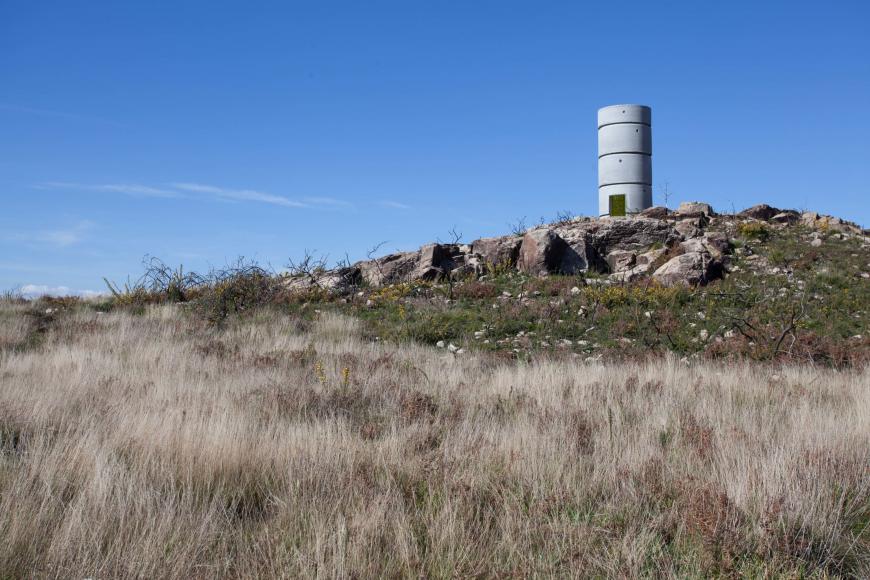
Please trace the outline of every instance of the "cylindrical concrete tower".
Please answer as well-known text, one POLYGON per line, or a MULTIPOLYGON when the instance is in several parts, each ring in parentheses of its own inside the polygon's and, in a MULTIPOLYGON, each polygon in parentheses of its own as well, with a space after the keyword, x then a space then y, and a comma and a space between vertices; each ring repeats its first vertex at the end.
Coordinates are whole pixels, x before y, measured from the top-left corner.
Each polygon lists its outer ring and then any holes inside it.
POLYGON ((599 215, 620 216, 641 211, 652 206, 651 123, 651 108, 641 105, 611 105, 598 110, 598 133, 599 215))

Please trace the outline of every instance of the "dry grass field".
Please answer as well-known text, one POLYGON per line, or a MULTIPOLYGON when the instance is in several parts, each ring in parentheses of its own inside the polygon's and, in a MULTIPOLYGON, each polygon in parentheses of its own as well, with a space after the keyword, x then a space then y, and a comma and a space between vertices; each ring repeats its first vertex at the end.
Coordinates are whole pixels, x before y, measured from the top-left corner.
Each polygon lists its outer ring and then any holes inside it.
POLYGON ((519 362, 483 352, 455 356, 440 348, 368 341, 355 320, 326 312, 309 321, 265 309, 211 328, 173 305, 149 306, 141 315, 73 307, 48 314, 29 304, 6 301, 0 312, 0 577, 381 577, 532 576, 605 577, 818 576, 868 577, 870 569, 870 371, 682 362, 674 358, 608 365, 567 358, 519 362))

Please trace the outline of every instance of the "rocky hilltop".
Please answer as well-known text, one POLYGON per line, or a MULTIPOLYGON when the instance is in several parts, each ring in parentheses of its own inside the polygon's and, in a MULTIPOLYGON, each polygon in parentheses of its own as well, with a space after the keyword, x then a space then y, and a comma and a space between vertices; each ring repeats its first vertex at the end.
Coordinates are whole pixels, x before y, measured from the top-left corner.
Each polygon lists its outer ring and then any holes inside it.
POLYGON ((782 210, 762 203, 735 214, 717 214, 708 203, 686 201, 673 211, 661 206, 652 207, 635 216, 620 218, 599 218, 579 217, 534 227, 522 233, 474 240, 470 243, 429 243, 416 251, 395 253, 336 269, 308 271, 290 276, 287 283, 291 288, 303 290, 317 287, 343 293, 364 283, 374 287, 411 281, 479 278, 495 272, 517 271, 531 276, 595 274, 596 283, 624 283, 649 278, 665 286, 680 285, 697 286, 725 276, 736 267, 732 265, 734 252, 745 253, 747 248, 735 248, 734 237, 738 235, 763 235, 770 228, 803 228, 807 243, 813 246, 821 245, 821 234, 834 234, 842 237, 866 236, 868 232, 852 222, 813 212, 782 210))

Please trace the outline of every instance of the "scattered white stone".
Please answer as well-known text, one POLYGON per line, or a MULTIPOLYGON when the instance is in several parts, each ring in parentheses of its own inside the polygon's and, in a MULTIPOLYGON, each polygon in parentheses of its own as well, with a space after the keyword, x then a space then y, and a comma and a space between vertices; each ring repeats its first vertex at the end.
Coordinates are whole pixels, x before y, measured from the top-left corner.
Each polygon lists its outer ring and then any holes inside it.
POLYGON ((440 340, 436 343, 436 347, 439 348, 445 348, 446 345, 445 342, 446 341, 440 340))
POLYGON ((460 355, 464 354, 465 352, 464 348, 460 348, 455 351, 455 354, 460 355))
POLYGON ((447 345, 447 350, 452 353, 457 353, 458 350, 460 350, 459 347, 455 346, 455 345, 451 343, 447 345))
POLYGON ((570 293, 575 296, 581 293, 581 291, 579 287, 576 286, 571 288, 570 293))
POLYGON ((822 240, 819 238, 814 238, 810 243, 811 246, 814 247, 820 247, 822 244, 822 240))
POLYGON ((374 307, 375 303, 370 299, 368 299, 365 304, 366 308, 370 308, 374 307))
POLYGON ((485 334, 485 332, 481 331, 476 331, 475 333, 474 331, 474 336, 477 340, 478 339, 482 338, 485 334))
POLYGON ((699 338, 703 341, 707 341, 709 337, 709 333, 706 329, 702 329, 699 334, 699 338))
POLYGON ((733 330, 729 330, 724 333, 724 336, 727 340, 736 336, 736 332, 733 330))
POLYGON ((643 313, 646 318, 651 318, 651 311, 647 311, 643 313))
POLYGON ((700 320, 705 320, 706 318, 706 316, 704 312, 699 312, 698 311, 697 316, 700 320))
POLYGON ((508 298, 512 296, 512 294, 511 293, 507 291, 503 291, 502 294, 503 297, 507 297, 508 298))

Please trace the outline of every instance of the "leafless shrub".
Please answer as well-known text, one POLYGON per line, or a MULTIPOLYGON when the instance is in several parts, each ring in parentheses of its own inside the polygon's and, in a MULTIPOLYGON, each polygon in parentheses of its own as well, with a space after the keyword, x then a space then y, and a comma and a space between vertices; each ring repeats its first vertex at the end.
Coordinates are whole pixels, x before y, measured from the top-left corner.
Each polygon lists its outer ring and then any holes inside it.
POLYGON ((512 235, 517 236, 523 236, 526 232, 528 228, 526 224, 526 218, 525 216, 508 225, 510 231, 512 235))
POLYGON ((289 259, 287 269, 290 276, 295 277, 302 277, 307 279, 313 284, 319 286, 319 278, 327 269, 328 256, 317 256, 312 252, 306 249, 302 258, 296 261, 289 259))
POLYGON ((574 213, 569 210, 558 211, 554 221, 553 225, 560 226, 567 225, 573 222, 574 218, 574 213))

